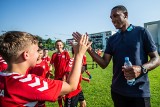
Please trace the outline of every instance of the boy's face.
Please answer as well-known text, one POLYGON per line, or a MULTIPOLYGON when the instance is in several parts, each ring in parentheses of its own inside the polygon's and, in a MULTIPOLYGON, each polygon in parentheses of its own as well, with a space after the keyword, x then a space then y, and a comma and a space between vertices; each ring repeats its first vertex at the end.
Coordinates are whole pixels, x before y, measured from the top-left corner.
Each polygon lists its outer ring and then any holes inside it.
POLYGON ((36 44, 32 45, 31 44, 29 51, 29 61, 30 67, 34 67, 36 64, 39 54, 38 49, 39 49, 38 45, 34 45, 36 44))
POLYGON ((56 45, 57 50, 59 51, 63 50, 63 43, 61 42, 57 42, 56 45))
POLYGON ((44 53, 44 55, 48 55, 48 50, 45 50, 44 53))
POLYGON ((38 51, 39 54, 38 59, 38 60, 42 58, 43 56, 43 50, 38 51))

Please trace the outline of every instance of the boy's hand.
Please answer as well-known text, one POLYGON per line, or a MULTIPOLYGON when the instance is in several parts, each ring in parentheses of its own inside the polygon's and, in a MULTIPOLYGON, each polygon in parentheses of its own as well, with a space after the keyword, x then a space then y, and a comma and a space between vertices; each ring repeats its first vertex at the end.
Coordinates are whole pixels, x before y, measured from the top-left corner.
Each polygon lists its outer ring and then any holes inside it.
POLYGON ((80 54, 84 55, 87 49, 91 46, 92 42, 89 43, 89 41, 88 43, 89 39, 88 34, 82 35, 80 33, 76 32, 75 34, 75 31, 72 35, 78 44, 76 45, 72 44, 73 48, 75 52, 75 54, 80 54))

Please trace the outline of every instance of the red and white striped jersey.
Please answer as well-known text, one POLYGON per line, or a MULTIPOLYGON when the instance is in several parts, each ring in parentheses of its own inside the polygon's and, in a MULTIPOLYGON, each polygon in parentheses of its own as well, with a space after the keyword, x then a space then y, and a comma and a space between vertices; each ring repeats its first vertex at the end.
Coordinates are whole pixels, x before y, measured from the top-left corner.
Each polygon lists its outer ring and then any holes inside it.
POLYGON ((62 86, 62 81, 57 80, 45 79, 37 76, 33 74, 21 75, 17 73, 8 73, 0 72, 0 107, 25 107, 23 106, 32 107, 36 107, 39 100, 40 101, 48 101, 55 102, 58 97, 60 93, 62 86))

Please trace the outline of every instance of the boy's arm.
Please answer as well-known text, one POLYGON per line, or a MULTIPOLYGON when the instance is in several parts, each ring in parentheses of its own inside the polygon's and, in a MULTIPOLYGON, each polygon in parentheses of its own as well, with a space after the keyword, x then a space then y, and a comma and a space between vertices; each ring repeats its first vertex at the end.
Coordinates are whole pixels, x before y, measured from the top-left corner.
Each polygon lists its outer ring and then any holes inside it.
POLYGON ((75 58, 73 67, 72 71, 71 71, 69 76, 67 82, 63 82, 62 88, 60 94, 61 95, 67 94, 68 93, 76 89, 78 84, 81 72, 81 70, 82 60, 83 56, 88 48, 91 44, 92 43, 88 44, 88 36, 86 35, 84 35, 77 40, 78 44, 73 46, 73 47, 75 50, 75 58))
POLYGON ((88 78, 82 77, 82 80, 89 82, 90 82, 90 79, 88 78))

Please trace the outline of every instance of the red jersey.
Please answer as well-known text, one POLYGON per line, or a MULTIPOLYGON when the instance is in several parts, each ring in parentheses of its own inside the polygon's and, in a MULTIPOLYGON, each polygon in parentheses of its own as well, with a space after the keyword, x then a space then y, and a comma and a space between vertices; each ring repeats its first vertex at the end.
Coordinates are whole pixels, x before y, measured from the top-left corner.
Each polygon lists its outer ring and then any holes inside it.
POLYGON ((64 97, 69 98, 70 98, 77 95, 78 93, 82 91, 81 84, 80 86, 82 79, 82 75, 80 75, 79 83, 78 84, 77 89, 71 92, 64 97))
POLYGON ((29 75, 30 74, 34 74, 38 76, 40 76, 44 78, 46 78, 46 76, 49 70, 49 66, 47 62, 45 61, 41 61, 41 63, 35 65, 35 67, 30 69, 31 70, 28 70, 29 75))
POLYGON ((0 56, 0 71, 6 70, 8 65, 7 64, 4 59, 0 56))
MULTIPOLYGON (((64 97, 69 98, 70 98, 77 95, 80 91, 81 92, 82 89, 80 84, 82 80, 82 75, 80 75, 79 83, 78 84, 77 89, 71 92, 64 97)), ((66 68, 66 72, 70 72, 72 69, 73 64, 74 60, 74 58, 71 58, 68 63, 66 68)), ((68 77, 67 75, 66 77, 68 77)))
POLYGON ((70 58, 69 53, 66 51, 61 52, 63 53, 56 53, 58 52, 54 53, 53 53, 50 63, 51 64, 53 64, 55 69, 54 74, 55 72, 55 77, 53 78, 58 79, 62 79, 65 73, 65 69, 68 61, 70 58))
POLYGON ((32 107, 36 107, 39 100, 40 101, 48 101, 55 102, 58 97, 60 93, 62 86, 62 81, 57 80, 45 79, 36 76, 32 74, 25 75, 21 75, 17 73, 8 73, 0 72, 0 107, 25 107, 23 106, 32 107))
POLYGON ((83 57, 83 63, 82 61, 83 65, 85 65, 87 64, 86 56, 85 54, 83 57))
POLYGON ((50 62, 51 58, 49 56, 45 57, 45 55, 42 59, 43 61, 50 62))

